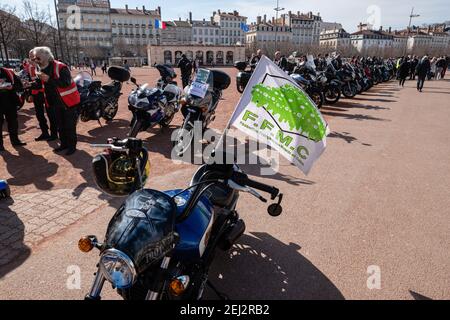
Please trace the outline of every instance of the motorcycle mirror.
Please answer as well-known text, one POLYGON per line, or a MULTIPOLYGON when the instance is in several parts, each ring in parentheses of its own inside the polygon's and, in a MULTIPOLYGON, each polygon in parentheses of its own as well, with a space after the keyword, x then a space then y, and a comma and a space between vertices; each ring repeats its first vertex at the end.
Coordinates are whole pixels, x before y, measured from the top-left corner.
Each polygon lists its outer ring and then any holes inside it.
POLYGON ((136 78, 132 77, 130 79, 133 84, 137 85, 137 81, 136 78))

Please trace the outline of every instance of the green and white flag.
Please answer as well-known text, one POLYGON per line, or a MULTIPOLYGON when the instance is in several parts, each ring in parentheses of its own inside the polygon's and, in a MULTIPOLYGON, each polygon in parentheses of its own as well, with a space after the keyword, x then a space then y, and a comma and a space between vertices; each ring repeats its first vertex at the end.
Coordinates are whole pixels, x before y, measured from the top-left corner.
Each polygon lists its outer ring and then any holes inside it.
POLYGON ((230 121, 229 127, 233 126, 259 141, 263 141, 269 145, 302 170, 305 174, 309 173, 314 163, 322 154, 326 147, 326 137, 329 132, 329 128, 315 104, 303 90, 298 86, 296 82, 269 59, 264 56, 259 62, 230 121))

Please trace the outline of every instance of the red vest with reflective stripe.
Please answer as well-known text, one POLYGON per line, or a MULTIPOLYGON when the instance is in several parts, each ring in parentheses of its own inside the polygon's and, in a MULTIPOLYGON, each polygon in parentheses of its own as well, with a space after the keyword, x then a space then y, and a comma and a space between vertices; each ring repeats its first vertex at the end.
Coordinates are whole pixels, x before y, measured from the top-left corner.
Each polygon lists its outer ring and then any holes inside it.
MULTIPOLYGON (((30 76, 31 80, 35 80, 36 78, 36 67, 30 63, 26 63, 25 65, 24 63, 24 67, 29 76, 30 76)), ((45 91, 45 90, 42 84, 42 87, 38 89, 32 89, 31 92, 32 95, 36 95, 40 93, 44 93, 45 91)))
POLYGON ((12 69, 4 68, 0 68, 3 69, 5 71, 9 79, 11 84, 14 85, 15 81, 14 80, 14 75, 15 75, 13 70, 12 69))
MULTIPOLYGON (((62 100, 68 108, 73 107, 79 104, 80 102, 80 95, 77 89, 75 82, 71 78, 71 83, 69 87, 65 88, 56 87, 57 90, 62 100)), ((54 60, 53 63, 53 79, 59 79, 60 75, 60 71, 64 68, 68 67, 64 64, 58 61, 54 60)))

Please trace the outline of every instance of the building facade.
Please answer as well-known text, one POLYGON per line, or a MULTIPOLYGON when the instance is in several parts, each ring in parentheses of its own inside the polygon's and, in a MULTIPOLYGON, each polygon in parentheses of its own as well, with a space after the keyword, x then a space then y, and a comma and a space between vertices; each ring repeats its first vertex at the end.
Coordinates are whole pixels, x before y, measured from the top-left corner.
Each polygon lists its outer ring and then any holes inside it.
POLYGON ((231 13, 222 12, 221 10, 216 11, 218 12, 213 12, 212 20, 216 25, 220 27, 220 36, 219 45, 229 45, 244 44, 246 40, 245 32, 242 27, 242 25, 247 25, 247 17, 241 16, 237 10, 231 13))
POLYGON ((188 45, 166 46, 160 46, 150 45, 148 48, 148 60, 150 65, 159 64, 164 64, 177 65, 180 59, 182 54, 186 54, 187 58, 192 59, 197 59, 202 66, 232 66, 235 61, 245 61, 245 46, 227 46, 205 45, 188 45))
POLYGON ((193 43, 196 44, 215 45, 219 45, 221 41, 221 37, 220 33, 221 29, 218 25, 211 21, 205 19, 198 21, 192 21, 192 33, 193 43))
POLYGON ((283 25, 285 24, 291 28, 293 36, 292 39, 293 43, 297 45, 319 45, 320 41, 320 33, 322 29, 322 19, 319 14, 315 15, 311 12, 304 14, 297 12, 297 14, 293 14, 290 10, 287 15, 282 15, 281 21, 283 25))
POLYGON ((278 44, 287 43, 292 43, 293 35, 289 26, 285 25, 280 25, 276 24, 274 19, 268 23, 267 18, 265 14, 264 17, 258 16, 256 23, 252 23, 250 26, 249 32, 246 33, 246 46, 251 47, 257 44, 259 46, 264 47, 269 46, 274 44, 276 39, 278 44))
POLYGON ((147 45, 152 44, 156 44, 158 40, 161 36, 160 31, 154 28, 154 23, 156 19, 160 19, 160 9, 154 10, 148 10, 144 7, 141 8, 131 9, 126 4, 124 9, 114 8, 110 8, 110 15, 112 31, 113 47, 117 50, 113 53, 117 54, 121 53, 117 51, 124 51, 124 46, 128 47, 129 51, 132 53, 136 53, 139 55, 145 55, 147 45))
POLYGON ((393 36, 387 33, 383 32, 382 28, 379 30, 371 30, 367 24, 359 24, 359 31, 351 34, 350 36, 352 45, 359 53, 364 55, 370 52, 374 54, 381 55, 388 49, 392 48, 393 40, 393 36))
POLYGON ((346 49, 350 47, 351 41, 350 34, 346 32, 343 28, 339 28, 341 29, 337 29, 323 30, 320 34, 320 47, 328 50, 337 51, 346 49))

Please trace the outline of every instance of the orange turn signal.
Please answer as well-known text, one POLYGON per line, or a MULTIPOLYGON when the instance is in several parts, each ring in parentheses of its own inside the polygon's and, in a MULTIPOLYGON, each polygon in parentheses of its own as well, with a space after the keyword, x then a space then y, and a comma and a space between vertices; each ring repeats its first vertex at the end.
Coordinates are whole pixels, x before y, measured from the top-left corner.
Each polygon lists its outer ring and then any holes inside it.
POLYGON ((189 282, 188 277, 180 277, 173 279, 170 283, 169 288, 172 295, 177 296, 177 297, 182 295, 185 291, 189 282))
POLYGON ((81 252, 87 253, 91 251, 94 247, 94 243, 92 241, 89 237, 84 237, 80 239, 78 243, 78 247, 81 252))

